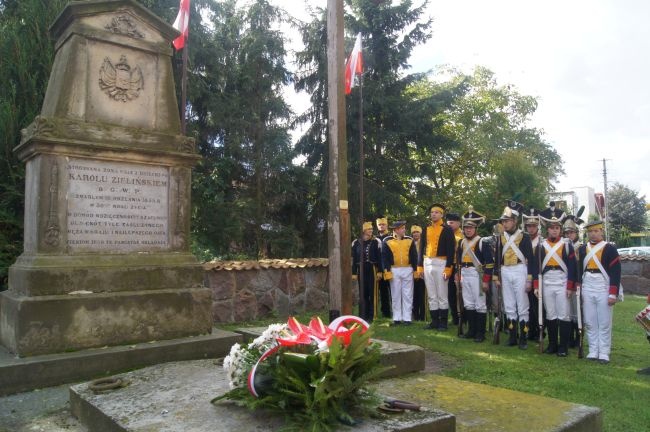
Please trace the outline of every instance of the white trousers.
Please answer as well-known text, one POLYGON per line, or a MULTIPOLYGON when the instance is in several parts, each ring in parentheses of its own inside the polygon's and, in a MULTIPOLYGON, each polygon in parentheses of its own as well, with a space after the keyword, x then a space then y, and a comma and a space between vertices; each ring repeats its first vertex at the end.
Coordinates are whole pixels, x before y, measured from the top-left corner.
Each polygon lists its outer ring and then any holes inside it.
POLYGON ((423 261, 424 275, 424 279, 427 292, 428 301, 430 310, 449 309, 448 300, 448 281, 444 280, 443 275, 447 260, 439 258, 429 258, 425 257, 423 261))
POLYGON ((410 322, 412 320, 413 290, 414 281, 413 276, 413 267, 392 267, 391 270, 393 277, 390 281, 393 321, 406 321, 410 322))
POLYGON ((608 284, 602 274, 596 273, 585 272, 583 277, 582 292, 584 317, 584 323, 586 327, 586 334, 588 339, 589 351, 587 358, 609 360, 611 348, 611 336, 612 327, 613 307, 608 305, 608 301, 609 289, 608 284))
POLYGON ((542 275, 543 281, 542 289, 543 303, 546 313, 547 320, 553 320, 557 319, 565 321, 570 321, 570 305, 566 296, 567 290, 567 276, 562 270, 558 269, 548 271, 542 275))
POLYGON ((516 265, 506 266, 501 266, 501 273, 502 293, 506 315, 509 320, 522 321, 529 321, 529 303, 528 296, 526 292, 527 270, 527 266, 521 263, 516 265))
POLYGON ((468 310, 474 310, 480 313, 487 313, 486 296, 482 289, 481 275, 475 267, 467 267, 465 268, 461 268, 461 274, 462 292, 464 308, 468 310))

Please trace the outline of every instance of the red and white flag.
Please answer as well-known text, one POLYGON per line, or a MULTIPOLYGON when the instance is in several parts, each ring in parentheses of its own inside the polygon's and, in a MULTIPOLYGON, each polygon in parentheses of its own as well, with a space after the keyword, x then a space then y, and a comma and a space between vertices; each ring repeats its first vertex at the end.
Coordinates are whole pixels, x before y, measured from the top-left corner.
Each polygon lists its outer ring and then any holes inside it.
POLYGON ((355 75, 360 75, 363 71, 362 44, 361 33, 358 33, 352 52, 346 63, 345 76, 345 94, 347 95, 351 93, 351 89, 355 84, 355 75))
POLYGON ((181 35, 172 42, 176 50, 179 50, 183 48, 188 37, 189 31, 190 0, 180 0, 180 5, 179 12, 173 25, 174 28, 181 32, 181 35))

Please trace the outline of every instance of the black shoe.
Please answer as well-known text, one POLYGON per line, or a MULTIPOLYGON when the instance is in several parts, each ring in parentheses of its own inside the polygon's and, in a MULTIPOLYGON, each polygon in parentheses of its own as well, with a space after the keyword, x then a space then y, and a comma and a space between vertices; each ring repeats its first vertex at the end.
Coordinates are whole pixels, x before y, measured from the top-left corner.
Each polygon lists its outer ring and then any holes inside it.
POLYGON ((439 313, 438 330, 443 331, 449 330, 448 329, 448 309, 441 309, 438 311, 439 313))
POLYGON ((431 322, 423 328, 426 329, 433 330, 438 328, 439 312, 438 310, 430 310, 431 322))
POLYGON ((479 313, 474 311, 474 319, 475 335, 474 342, 480 343, 485 341, 485 336, 487 320, 487 313, 479 313))
POLYGON ((507 330, 509 334, 509 338, 507 344, 509 346, 515 346, 518 344, 517 341, 517 324, 516 320, 508 320, 507 330))
POLYGON ((410 321, 404 321, 403 324, 404 326, 408 326, 412 325, 412 322, 410 321))
POLYGON ((399 326, 403 323, 400 321, 395 321, 390 324, 391 327, 398 326, 399 326))
POLYGON ((544 352, 548 354, 556 354, 558 351, 558 320, 557 319, 553 320, 546 320, 546 326, 548 333, 548 337, 549 343, 547 348, 544 352))
POLYGON ((528 346, 527 343, 528 327, 529 329, 528 322, 524 321, 520 321, 519 325, 520 329, 519 345, 519 349, 525 350, 528 346))

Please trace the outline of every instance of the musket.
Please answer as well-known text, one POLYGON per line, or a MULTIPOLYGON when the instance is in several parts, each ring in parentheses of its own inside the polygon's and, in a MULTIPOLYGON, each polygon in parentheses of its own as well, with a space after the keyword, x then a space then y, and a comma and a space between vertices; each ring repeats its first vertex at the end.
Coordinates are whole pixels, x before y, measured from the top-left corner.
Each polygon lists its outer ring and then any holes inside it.
POLYGON ((543 332, 544 328, 543 305, 543 273, 541 257, 541 249, 542 251, 541 239, 540 239, 537 246, 538 270, 538 292, 539 296, 538 301, 538 338, 539 352, 542 353, 544 352, 544 336, 543 332))
POLYGON ((582 359, 584 355, 583 346, 583 335, 584 337, 582 318, 582 313, 581 290, 581 286, 578 286, 576 290, 577 315, 578 333, 579 338, 578 341, 578 358, 582 359))
POLYGON ((497 271, 497 278, 499 282, 495 284, 496 289, 495 291, 496 295, 496 299, 497 309, 494 320, 493 335, 493 344, 499 345, 500 341, 500 327, 501 305, 500 287, 501 277, 500 267, 501 261, 500 249, 501 243, 501 234, 497 228, 497 235, 495 249, 496 247, 496 254, 494 262, 494 271, 497 271))
POLYGON ((455 265, 456 269, 456 274, 458 278, 458 282, 456 284, 456 289, 457 293, 456 298, 456 306, 458 318, 458 329, 457 336, 464 336, 463 327, 463 323, 462 319, 463 315, 462 311, 463 303, 462 299, 461 270, 460 261, 457 253, 455 257, 456 263, 455 265))

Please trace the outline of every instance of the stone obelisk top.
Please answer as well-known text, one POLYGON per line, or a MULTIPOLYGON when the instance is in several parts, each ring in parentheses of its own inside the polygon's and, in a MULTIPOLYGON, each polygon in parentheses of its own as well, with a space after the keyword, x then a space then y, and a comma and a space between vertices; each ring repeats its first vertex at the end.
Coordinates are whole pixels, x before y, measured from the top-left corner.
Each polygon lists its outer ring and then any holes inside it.
POLYGON ((191 169, 199 160, 193 140, 180 134, 180 123, 172 69, 172 41, 179 33, 139 4, 130 0, 70 2, 50 29, 56 40, 56 53, 41 113, 23 132, 22 141, 14 150, 26 164, 25 218, 24 252, 9 271, 9 290, 0 294, 0 337, 4 346, 21 356, 141 341, 169 339, 211 332, 210 290, 203 287, 202 268, 189 249, 191 169))

